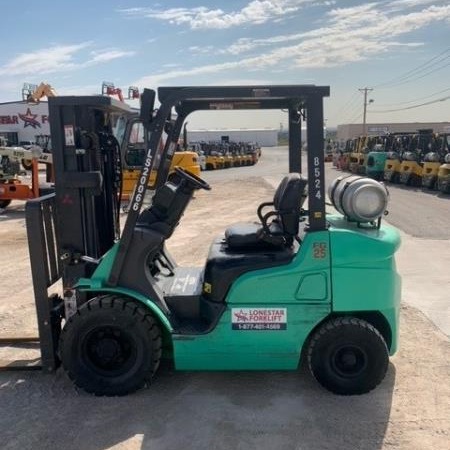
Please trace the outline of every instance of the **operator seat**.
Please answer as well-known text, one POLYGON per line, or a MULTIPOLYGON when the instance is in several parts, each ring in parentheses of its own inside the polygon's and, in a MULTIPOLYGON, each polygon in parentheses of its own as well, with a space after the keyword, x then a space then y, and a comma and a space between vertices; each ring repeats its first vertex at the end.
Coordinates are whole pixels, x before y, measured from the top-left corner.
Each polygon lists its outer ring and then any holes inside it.
POLYGON ((305 191, 307 184, 307 180, 297 173, 291 173, 284 177, 275 192, 273 202, 266 202, 261 204, 258 208, 257 213, 261 223, 237 223, 227 228, 225 232, 225 241, 230 249, 258 249, 291 246, 298 233, 301 208, 306 198, 305 191), (263 209, 270 206, 274 208, 270 212, 263 214, 263 209))
POLYGON ((224 301, 231 286, 236 279, 247 272, 287 265, 292 261, 299 247, 294 242, 294 238, 298 235, 301 207, 306 197, 305 192, 307 181, 297 173, 292 173, 283 178, 274 195, 273 202, 262 203, 258 208, 259 223, 238 223, 228 228, 225 232, 225 240, 221 236, 212 243, 206 262, 204 274, 204 289, 202 294, 205 299, 214 303, 220 303, 224 301), (271 211, 263 215, 262 209, 270 206, 274 207, 271 211))

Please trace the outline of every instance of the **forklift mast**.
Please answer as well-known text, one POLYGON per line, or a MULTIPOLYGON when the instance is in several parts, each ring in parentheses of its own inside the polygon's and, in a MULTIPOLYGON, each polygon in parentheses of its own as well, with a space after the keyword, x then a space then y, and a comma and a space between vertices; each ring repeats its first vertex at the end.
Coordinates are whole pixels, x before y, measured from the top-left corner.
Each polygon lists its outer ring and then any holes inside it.
POLYGON ((113 134, 113 127, 120 116, 128 116, 132 113, 128 106, 109 97, 93 96, 61 96, 48 99, 55 179, 55 193, 27 202, 26 217, 31 266, 38 321, 42 365, 47 372, 57 368, 56 348, 62 317, 69 317, 84 300, 74 286, 81 277, 90 276, 96 267, 99 259, 108 251, 120 236, 119 222, 121 180, 121 168, 120 147, 113 134), (49 296, 49 288, 61 278, 64 301, 58 296, 49 296))

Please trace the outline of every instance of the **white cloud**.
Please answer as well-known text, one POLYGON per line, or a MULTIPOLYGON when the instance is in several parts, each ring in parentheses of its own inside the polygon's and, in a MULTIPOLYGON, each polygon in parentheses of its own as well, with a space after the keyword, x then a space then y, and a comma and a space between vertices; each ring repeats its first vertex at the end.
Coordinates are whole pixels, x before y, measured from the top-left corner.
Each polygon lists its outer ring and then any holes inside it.
MULTIPOLYGON (((355 7, 334 9, 328 12, 328 25, 307 32, 273 36, 261 39, 240 38, 227 47, 222 49, 213 48, 209 46, 201 47, 196 52, 205 52, 236 55, 253 51, 260 47, 269 47, 278 44, 297 41, 302 43, 290 48, 295 48, 300 45, 311 50, 316 39, 320 45, 332 46, 334 40, 340 40, 342 45, 348 46, 351 50, 352 39, 366 39, 371 42, 379 42, 381 52, 389 47, 400 44, 389 40, 394 37, 428 25, 434 21, 450 18, 449 7, 434 7, 415 13, 394 15, 390 16, 376 9, 377 3, 370 3, 355 7)), ((423 44, 411 42, 403 45, 417 46, 423 44)), ((315 50, 320 52, 320 48, 315 50)))
POLYGON ((316 2, 313 0, 253 0, 240 10, 227 12, 221 9, 209 9, 203 6, 191 8, 173 8, 167 9, 139 8, 131 8, 119 10, 119 12, 132 17, 144 17, 166 21, 172 24, 179 25, 187 25, 192 29, 223 29, 250 24, 262 24, 295 12, 299 10, 306 5, 311 4, 333 4, 333 1, 327 2, 316 2))
POLYGON ((92 56, 90 60, 85 63, 88 64, 93 64, 110 61, 119 58, 133 56, 137 52, 131 51, 125 51, 117 49, 107 49, 100 51, 92 51, 90 56, 92 56))
POLYGON ((211 53, 214 51, 214 47, 212 46, 206 45, 208 46, 191 46, 187 49, 192 53, 197 54, 204 54, 211 53))
POLYGON ((410 7, 420 6, 432 3, 434 4, 439 3, 445 3, 445 1, 433 0, 395 0, 388 3, 388 6, 410 7))
POLYGON ((120 58, 134 55, 136 52, 128 51, 123 51, 119 49, 108 49, 93 51, 90 52, 88 57, 83 60, 80 56, 80 52, 92 46, 93 42, 85 42, 80 44, 68 45, 61 45, 37 50, 33 52, 20 54, 12 59, 0 68, 0 75, 10 76, 31 74, 36 75, 63 72, 87 67, 106 62, 120 58))
POLYGON ((138 85, 156 86, 168 80, 190 76, 218 73, 237 69, 248 71, 287 68, 299 68, 303 69, 341 66, 351 62, 361 61, 387 52, 394 47, 405 46, 420 46, 423 42, 403 42, 397 38, 439 21, 450 20, 450 6, 431 6, 420 11, 395 14, 384 12, 381 6, 376 3, 372 3, 350 8, 337 8, 328 12, 324 26, 307 32, 298 34, 274 36, 266 39, 241 38, 226 49, 214 49, 214 52, 235 55, 263 46, 273 46, 272 50, 266 50, 257 55, 231 61, 177 70, 145 77, 138 81, 138 85), (294 41, 293 45, 285 45, 290 41, 294 41), (279 43, 283 43, 283 46, 275 47, 279 43))
POLYGON ((90 41, 74 45, 56 46, 39 50, 29 53, 20 54, 0 68, 0 74, 5 75, 14 75, 40 73, 44 74, 48 73, 68 70, 73 69, 76 65, 73 60, 74 55, 81 50, 91 45, 90 41))

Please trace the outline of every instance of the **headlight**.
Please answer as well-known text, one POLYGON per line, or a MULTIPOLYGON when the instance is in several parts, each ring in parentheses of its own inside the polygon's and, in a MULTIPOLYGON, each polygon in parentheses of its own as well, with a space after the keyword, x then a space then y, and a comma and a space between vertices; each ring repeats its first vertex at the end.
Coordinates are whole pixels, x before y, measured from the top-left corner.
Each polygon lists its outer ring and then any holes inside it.
POLYGON ((343 176, 334 180, 329 187, 328 192, 329 197, 333 205, 336 209, 350 220, 362 223, 373 222, 382 216, 385 212, 387 207, 389 194, 384 184, 378 182, 372 179, 358 176, 343 176))

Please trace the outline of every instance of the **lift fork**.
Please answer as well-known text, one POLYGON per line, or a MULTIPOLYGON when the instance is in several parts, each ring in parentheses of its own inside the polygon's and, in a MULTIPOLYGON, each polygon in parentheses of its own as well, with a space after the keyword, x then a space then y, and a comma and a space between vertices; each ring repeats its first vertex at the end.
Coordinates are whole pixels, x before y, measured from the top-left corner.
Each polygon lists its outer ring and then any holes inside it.
MULTIPOLYGON (((41 358, 39 357, 34 359, 20 360, 12 360, 12 361, 0 359, 0 372, 9 371, 31 371, 42 370, 41 358)), ((38 337, 33 337, 8 337, 0 338, 0 347, 25 348, 33 348, 39 349, 40 345, 40 341, 38 337)))

